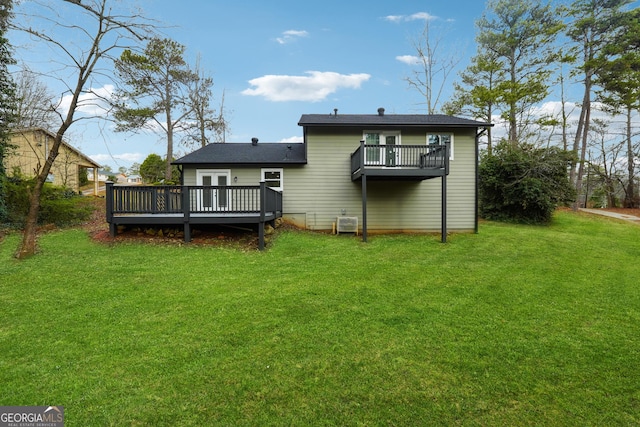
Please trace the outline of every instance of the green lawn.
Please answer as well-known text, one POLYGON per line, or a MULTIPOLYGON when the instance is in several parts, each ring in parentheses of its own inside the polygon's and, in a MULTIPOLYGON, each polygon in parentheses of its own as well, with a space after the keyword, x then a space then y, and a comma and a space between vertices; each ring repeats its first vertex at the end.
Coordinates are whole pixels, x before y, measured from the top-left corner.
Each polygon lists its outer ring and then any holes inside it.
POLYGON ((549 228, 482 222, 479 234, 452 235, 447 244, 439 244, 439 236, 372 236, 367 244, 352 236, 281 231, 266 252, 207 247, 122 244, 103 246, 92 242, 81 229, 55 232, 40 237, 41 254, 21 262, 11 258, 20 236, 8 235, 0 245, 0 405, 63 405, 67 426, 226 425, 266 426, 271 425, 409 425, 639 425, 640 417, 640 226, 560 211, 549 228))

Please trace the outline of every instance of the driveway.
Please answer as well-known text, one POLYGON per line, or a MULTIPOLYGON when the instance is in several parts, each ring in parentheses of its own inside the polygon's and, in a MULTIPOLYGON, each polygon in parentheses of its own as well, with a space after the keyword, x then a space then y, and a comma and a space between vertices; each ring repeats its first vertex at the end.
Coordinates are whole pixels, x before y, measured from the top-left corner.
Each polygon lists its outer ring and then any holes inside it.
POLYGON ((621 213, 614 212, 601 209, 590 209, 580 208, 579 210, 587 213, 605 216, 618 219, 629 221, 633 222, 640 225, 640 217, 632 215, 621 213))

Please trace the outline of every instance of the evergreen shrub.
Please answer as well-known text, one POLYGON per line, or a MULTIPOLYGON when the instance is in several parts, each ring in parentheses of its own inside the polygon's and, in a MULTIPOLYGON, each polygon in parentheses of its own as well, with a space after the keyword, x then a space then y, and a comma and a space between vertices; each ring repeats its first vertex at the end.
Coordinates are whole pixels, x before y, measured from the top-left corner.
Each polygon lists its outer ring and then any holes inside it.
POLYGON ((539 224, 549 222, 555 209, 560 205, 567 204, 575 200, 575 189, 569 183, 568 170, 572 154, 556 147, 540 148, 529 145, 514 145, 504 142, 496 147, 491 155, 486 154, 481 159, 479 171, 479 196, 480 216, 486 219, 524 223, 539 224))

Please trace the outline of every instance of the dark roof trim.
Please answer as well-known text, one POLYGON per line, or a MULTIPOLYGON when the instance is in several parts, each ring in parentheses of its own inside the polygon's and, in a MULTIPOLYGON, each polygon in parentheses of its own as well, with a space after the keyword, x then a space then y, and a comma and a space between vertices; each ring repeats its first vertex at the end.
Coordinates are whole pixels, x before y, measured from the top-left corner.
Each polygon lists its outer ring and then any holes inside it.
POLYGON ((303 164, 307 164, 305 145, 301 143, 213 143, 205 146, 172 162, 172 164, 183 165, 197 165, 201 166, 210 165, 260 166, 267 167, 303 164))
POLYGON ((436 127, 469 128, 490 127, 494 124, 474 120, 439 114, 435 115, 381 114, 368 114, 364 115, 342 114, 306 114, 301 116, 298 125, 307 127, 311 126, 324 127, 369 127, 373 126, 384 127, 436 127))

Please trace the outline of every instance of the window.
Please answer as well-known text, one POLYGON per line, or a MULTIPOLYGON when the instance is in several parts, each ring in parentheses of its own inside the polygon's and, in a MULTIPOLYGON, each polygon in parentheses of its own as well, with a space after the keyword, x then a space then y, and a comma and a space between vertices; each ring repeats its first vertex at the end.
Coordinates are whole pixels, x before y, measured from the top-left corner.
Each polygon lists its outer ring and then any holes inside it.
MULTIPOLYGON (((372 147, 367 147, 365 153, 366 151, 366 164, 378 164, 380 161, 380 152, 378 148, 372 147)), ((365 145, 380 145, 380 135, 377 133, 365 133, 364 137, 365 145)))
POLYGON ((452 133, 443 133, 439 134, 427 134, 427 144, 430 145, 434 144, 437 145, 442 145, 449 144, 450 154, 449 159, 452 160, 454 159, 454 139, 452 133))
POLYGON ((264 181, 266 186, 278 191, 283 191, 283 169, 261 169, 261 181, 264 181))

